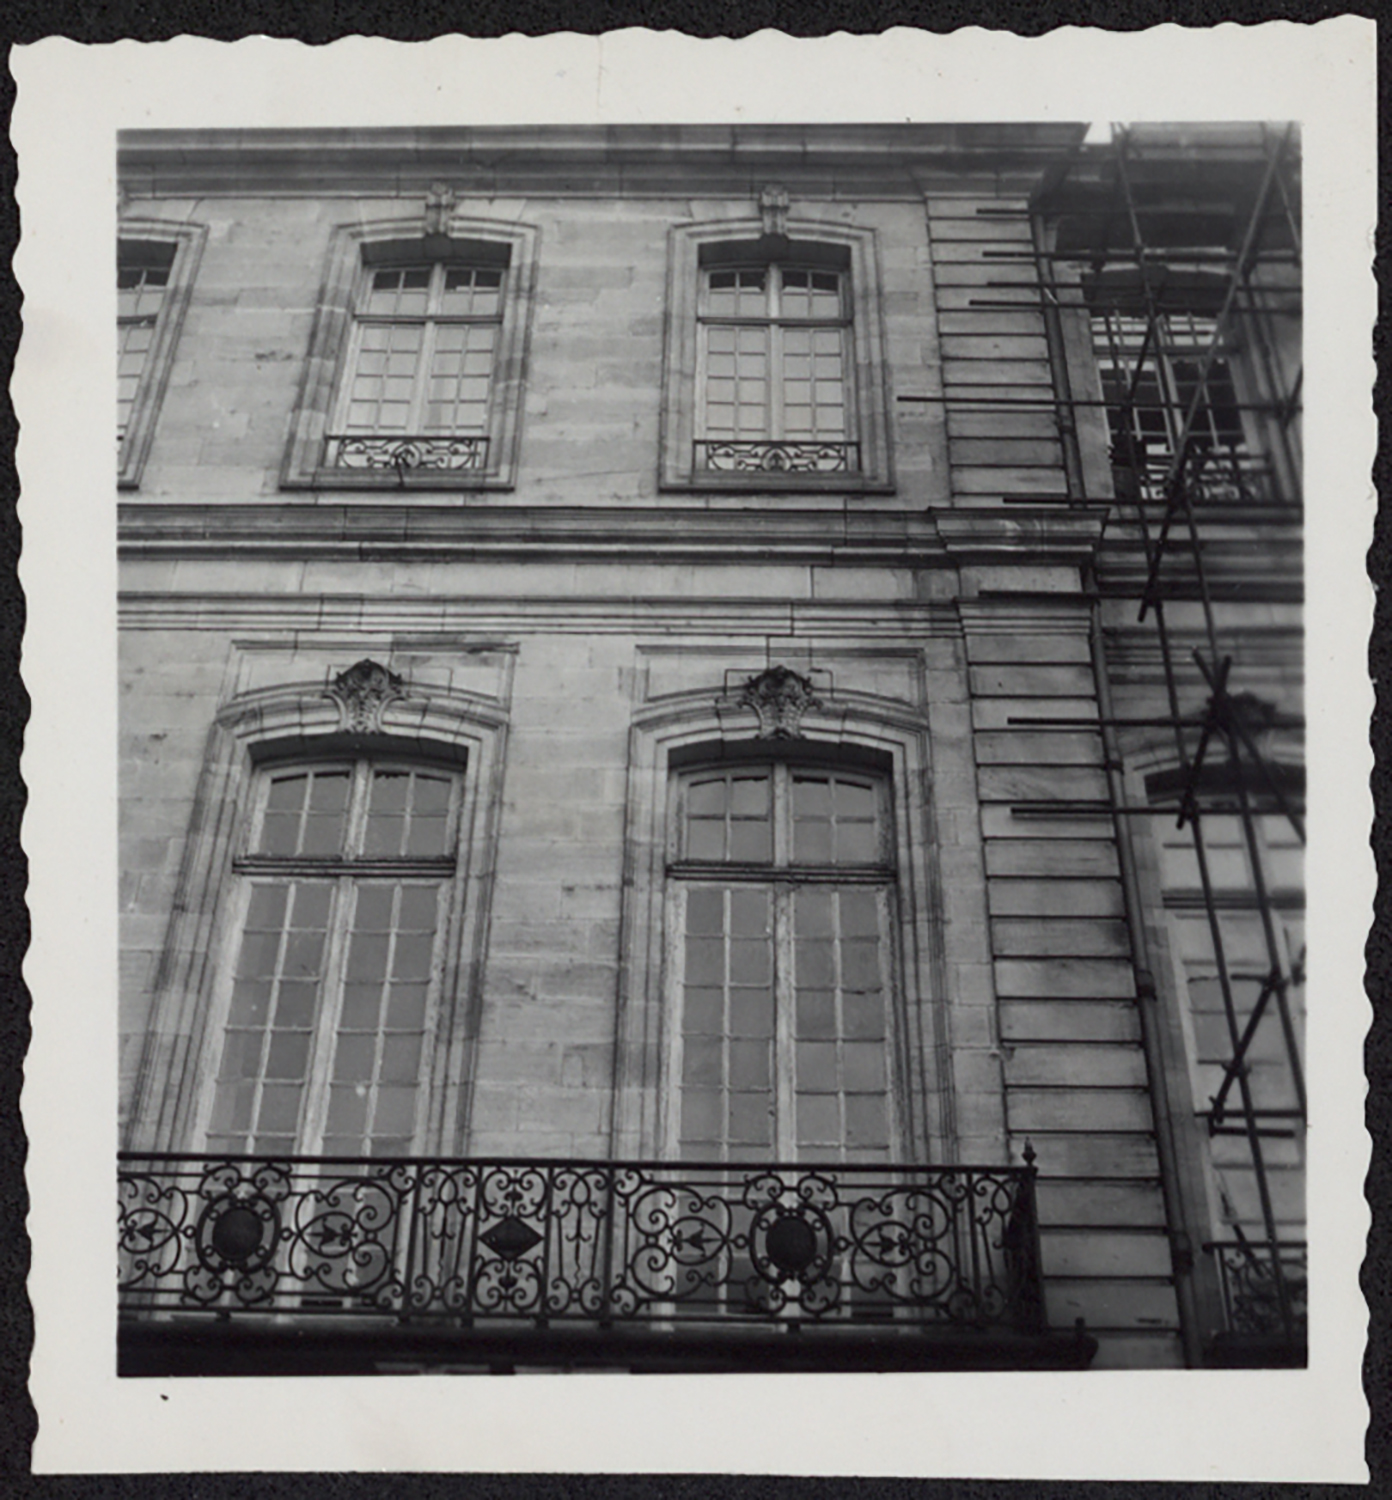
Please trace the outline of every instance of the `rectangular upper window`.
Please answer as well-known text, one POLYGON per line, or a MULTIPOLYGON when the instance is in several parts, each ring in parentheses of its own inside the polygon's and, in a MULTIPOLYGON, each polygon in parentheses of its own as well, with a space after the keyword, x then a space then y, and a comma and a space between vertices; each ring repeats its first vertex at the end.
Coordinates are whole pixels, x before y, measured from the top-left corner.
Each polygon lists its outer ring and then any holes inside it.
POLYGON ((665 366, 662 483, 666 488, 856 490, 889 488, 890 472, 883 390, 884 362, 873 234, 836 225, 791 225, 789 235, 758 234, 752 226, 724 223, 675 229, 670 260, 668 337, 665 366))
POLYGON ((771 263, 755 267, 703 269, 699 316, 698 427, 694 468, 696 472, 799 471, 818 473, 860 472, 859 451, 852 430, 854 411, 848 397, 852 371, 851 326, 841 272, 771 263))
POLYGON ((358 294, 351 348, 341 393, 336 432, 327 436, 326 468, 457 466, 487 472, 490 410, 501 324, 506 271, 500 268, 438 262, 414 266, 367 268, 358 294))
POLYGON ((535 232, 524 226, 481 224, 476 235, 431 233, 409 238, 400 222, 382 226, 347 226, 336 233, 325 292, 314 327, 306 384, 283 477, 286 487, 451 489, 506 488, 514 482, 526 320, 530 299, 535 232))
POLYGON ((191 226, 123 223, 117 258, 117 402, 118 484, 123 488, 136 488, 148 455, 205 231, 191 226))

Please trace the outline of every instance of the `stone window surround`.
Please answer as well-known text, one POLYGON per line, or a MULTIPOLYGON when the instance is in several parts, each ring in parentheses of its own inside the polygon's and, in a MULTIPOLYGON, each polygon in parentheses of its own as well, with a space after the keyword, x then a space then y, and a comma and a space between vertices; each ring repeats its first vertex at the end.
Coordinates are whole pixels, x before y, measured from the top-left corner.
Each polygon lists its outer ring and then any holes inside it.
POLYGON ((881 313, 881 279, 876 231, 809 219, 788 219, 781 234, 769 241, 761 217, 743 217, 673 227, 669 234, 659 485, 667 490, 847 492, 888 493, 894 489, 889 440, 886 349, 881 313), (850 286, 853 414, 855 435, 860 445, 860 471, 851 473, 769 473, 757 475, 695 472, 694 455, 699 404, 696 386, 699 340, 698 311, 703 251, 717 246, 746 244, 753 248, 762 242, 796 258, 800 246, 847 257, 850 286))
MULTIPOLYGON (((423 1066, 430 1094, 423 1150, 452 1155, 464 1149, 474 1036, 477 1027, 507 723, 504 711, 470 693, 402 684, 404 690, 381 704, 370 730, 361 729, 324 682, 301 682, 239 694, 217 712, 211 731, 150 1012, 125 1146, 137 1150, 194 1150, 205 1082, 215 1069, 227 995, 220 974, 237 941, 234 861, 243 853, 262 765, 356 755, 449 766, 464 771, 456 873, 445 926, 441 1018, 433 1055, 423 1066)), ((352 663, 351 647, 342 653, 344 669, 352 663)))
POLYGON ((529 224, 451 215, 443 233, 433 233, 425 216, 339 225, 332 233, 324 280, 320 289, 303 380, 281 476, 281 489, 409 491, 509 490, 515 485, 527 347, 535 288, 539 231, 529 224), (325 469, 322 465, 323 447, 339 398, 352 336, 358 286, 375 249, 391 246, 393 254, 408 245, 418 247, 421 260, 469 259, 470 245, 480 247, 488 260, 496 264, 505 251, 507 262, 501 336, 495 354, 487 466, 482 471, 417 471, 325 469))
POLYGON ((170 378, 173 360, 209 229, 204 225, 122 216, 118 222, 118 242, 160 242, 175 246, 164 297, 155 324, 153 341, 149 349, 118 456, 118 489, 137 490, 148 458, 159 413, 170 378))
POLYGON ((631 728, 626 806, 625 869, 612 1151, 616 1158, 657 1159, 670 1148, 663 1136, 662 1080, 670 1019, 667 995, 666 868, 671 848, 671 786, 675 773, 695 760, 752 759, 791 753, 826 766, 866 764, 867 755, 882 767, 891 789, 891 821, 897 860, 898 921, 891 935, 892 969, 899 979, 897 1030, 904 1043, 895 1065, 905 1096, 898 1101, 902 1148, 910 1161, 956 1160, 951 1038, 938 878, 930 838, 922 835, 932 827, 930 749, 926 718, 903 704, 860 693, 824 694, 822 702, 806 711, 795 739, 757 739, 754 712, 708 690, 675 694, 637 711, 631 728))

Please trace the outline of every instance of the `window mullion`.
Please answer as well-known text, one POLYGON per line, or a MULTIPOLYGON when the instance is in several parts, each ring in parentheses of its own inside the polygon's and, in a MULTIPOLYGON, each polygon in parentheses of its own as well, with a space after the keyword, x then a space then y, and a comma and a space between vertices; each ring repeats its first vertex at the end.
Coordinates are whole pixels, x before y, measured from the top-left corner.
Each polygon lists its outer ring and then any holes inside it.
POLYGON ((438 325, 439 321, 432 313, 422 320, 422 337, 412 392, 412 396, 407 425, 407 435, 415 436, 424 435, 426 429, 425 414, 438 325))
POLYGON ((796 1075, 793 1030, 793 1011, 794 1005, 793 888, 783 881, 771 886, 774 945, 774 1070, 774 1159, 796 1159, 797 1153, 794 1112, 796 1075))
POLYGON ((321 1150, 326 1127, 335 1045, 342 1008, 346 954, 356 892, 355 881, 344 873, 336 879, 331 897, 319 999, 314 1026, 299 1149, 305 1154, 316 1154, 321 1150))

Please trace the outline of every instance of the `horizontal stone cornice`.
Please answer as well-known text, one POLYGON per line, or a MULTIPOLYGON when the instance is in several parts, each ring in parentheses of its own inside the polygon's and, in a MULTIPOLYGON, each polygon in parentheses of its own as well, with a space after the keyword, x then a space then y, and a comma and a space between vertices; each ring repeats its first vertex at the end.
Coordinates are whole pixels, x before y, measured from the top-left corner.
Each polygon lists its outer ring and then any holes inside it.
POLYGON ((119 510, 119 537, 122 556, 216 559, 247 558, 444 561, 473 559, 570 561, 707 562, 764 564, 941 566, 945 558, 932 518, 905 512, 826 509, 803 511, 718 508, 338 505, 254 504, 234 505, 130 504, 119 510))
POLYGON ((122 185, 132 197, 301 193, 383 196, 418 195, 443 180, 464 197, 543 192, 557 196, 746 195, 773 179, 798 192, 840 196, 919 196, 925 190, 961 190, 963 177, 1027 192, 1049 161, 1078 143, 1086 127, 1079 124, 677 124, 673 126, 517 126, 320 130, 146 130, 124 133, 117 156, 122 185))
POLYGON ((1079 565, 1092 560, 1103 534, 1107 512, 1106 506, 1066 506, 1031 507, 1009 506, 962 508, 936 512, 934 519, 945 552, 953 564, 1052 563, 1079 565))
POLYGON ((835 636, 901 641, 960 636, 961 626, 950 602, 779 600, 752 597, 719 599, 554 597, 402 596, 310 593, 130 591, 118 600, 119 623, 125 629, 278 632, 290 630, 340 635, 458 639, 463 631, 486 639, 495 650, 497 639, 537 633, 642 634, 692 641, 747 636, 752 639, 835 636))
POLYGON ((403 129, 162 130, 124 133, 117 158, 122 186, 132 197, 301 193, 394 196, 422 194, 441 180, 463 196, 541 193, 563 196, 747 195, 772 179, 814 195, 914 198, 926 191, 961 189, 962 178, 1026 192, 1051 160, 1076 145, 1087 127, 1076 124, 940 124, 427 127, 403 129))

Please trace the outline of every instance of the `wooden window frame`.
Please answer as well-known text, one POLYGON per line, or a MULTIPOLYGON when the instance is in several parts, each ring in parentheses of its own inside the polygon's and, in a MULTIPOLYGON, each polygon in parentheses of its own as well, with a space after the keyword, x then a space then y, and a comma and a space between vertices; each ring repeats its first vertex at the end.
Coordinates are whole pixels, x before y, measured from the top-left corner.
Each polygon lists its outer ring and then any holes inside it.
POLYGON ((528 224, 454 216, 446 234, 428 232, 422 219, 390 220, 340 226, 332 233, 327 266, 311 334, 304 376, 280 479, 281 489, 327 491, 483 491, 512 489, 516 482, 527 349, 535 290, 538 231, 528 224), (356 468, 328 463, 327 447, 344 403, 357 337, 361 291, 375 269, 426 265, 504 267, 503 288, 490 389, 486 456, 478 467, 431 467, 427 464, 356 468))
MULTIPOLYGON (((319 1155, 326 1131, 334 1047, 342 1016, 357 889, 371 882, 435 880, 441 888, 427 994, 410 1150, 419 1150, 424 1135, 440 1019, 444 951, 460 920, 461 821, 468 767, 395 755, 350 753, 274 760, 259 766, 250 798, 242 849, 231 867, 238 886, 229 898, 229 918, 215 988, 214 1016, 208 1030, 194 1138, 204 1142, 214 1133, 211 1119, 225 1041, 231 1021, 233 975, 245 931, 251 893, 258 883, 313 881, 331 887, 318 996, 310 1028, 310 1047, 294 1155, 319 1155), (364 852, 368 802, 375 773, 424 771, 451 779, 445 856, 371 855, 364 852), (259 847, 271 786, 279 774, 343 769, 349 773, 349 792, 340 850, 337 854, 268 853, 259 847)), ((381 1080, 368 1084, 373 1099, 381 1080)), ((250 1129, 229 1134, 269 1134, 250 1129)))
POLYGON ((166 245, 172 248, 172 257, 161 305, 155 319, 152 341, 146 356, 123 435, 119 436, 117 474, 118 490, 138 490, 151 449, 158 417, 170 380, 176 350, 208 232, 206 226, 124 218, 118 224, 118 270, 121 264, 121 247, 128 245, 166 245))
POLYGON ((878 244, 874 231, 830 223, 789 220, 785 235, 765 236, 759 220, 736 219, 674 227, 669 243, 659 474, 660 489, 678 491, 893 493, 894 483, 889 439, 886 346, 883 329, 878 244), (704 270, 717 266, 737 268, 774 262, 797 269, 838 268, 843 278, 843 313, 846 329, 847 437, 858 445, 858 469, 838 472, 720 472, 698 467, 695 444, 702 440, 702 411, 704 270))
POLYGON ((734 1155, 729 1141, 720 1148, 720 1160, 825 1161, 838 1153, 853 1164, 855 1151, 844 1139, 835 1147, 797 1145, 794 1114, 798 1072, 795 1057, 794 902, 798 890, 858 888, 876 893, 885 1014, 885 1063, 886 1153, 878 1162, 907 1159, 899 1117, 904 1082, 900 1076, 902 999, 896 954, 898 864, 895 855, 892 789, 887 771, 843 764, 833 759, 795 759, 751 754, 748 758, 682 766, 673 770, 670 789, 669 858, 666 873, 666 1010, 671 1019, 663 1069, 662 1156, 681 1160, 682 1055, 684 1040, 681 965, 678 958, 686 931, 683 919, 685 899, 694 888, 745 885, 768 892, 774 961, 772 981, 774 1018, 773 1074, 770 1091, 775 1117, 771 1153, 734 1155), (687 798, 692 781, 717 769, 733 774, 765 768, 770 772, 771 851, 769 861, 694 860, 686 856, 687 798), (801 771, 870 781, 874 792, 879 846, 873 861, 798 860, 794 840, 793 783, 801 771))

